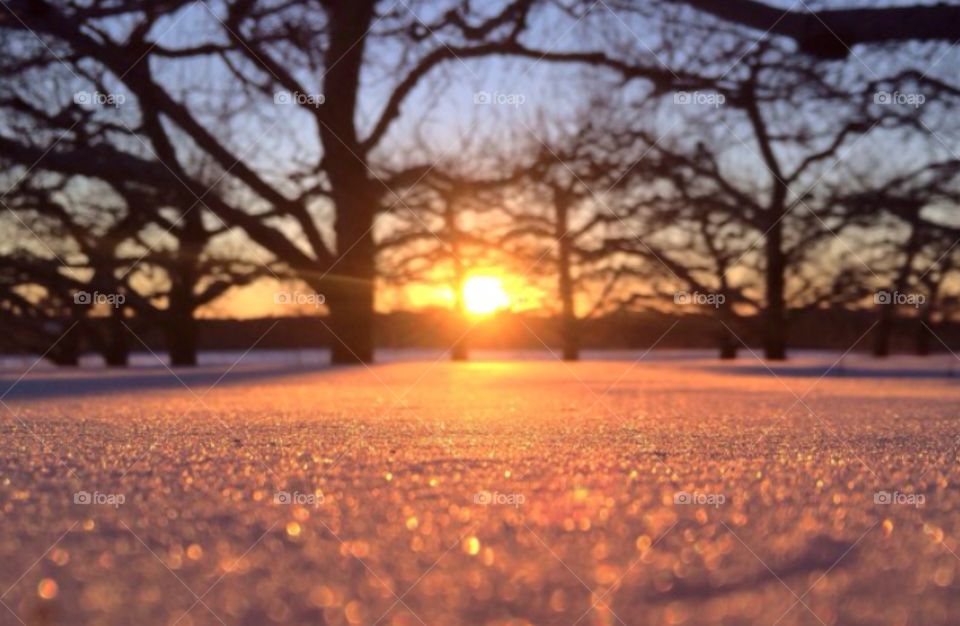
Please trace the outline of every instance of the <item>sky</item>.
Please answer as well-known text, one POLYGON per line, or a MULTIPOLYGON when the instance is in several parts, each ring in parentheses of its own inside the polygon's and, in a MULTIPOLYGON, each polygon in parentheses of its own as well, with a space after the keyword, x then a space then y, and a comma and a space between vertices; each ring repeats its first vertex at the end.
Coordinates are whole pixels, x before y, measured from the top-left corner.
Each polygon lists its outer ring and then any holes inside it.
MULTIPOLYGON (((573 118, 602 84, 605 76, 589 70, 526 60, 495 59, 479 61, 450 61, 418 89, 404 108, 404 116, 391 135, 384 150, 386 158, 409 148, 404 139, 419 133, 434 160, 454 160, 470 142, 483 144, 482 164, 498 162, 519 143, 535 143, 546 134, 539 124, 545 115, 555 119, 573 118), (480 93, 505 98, 506 105, 478 106, 475 99, 480 93)), ((166 63, 160 75, 167 83, 180 86, 178 95, 197 110, 208 109, 210 123, 227 123, 230 130, 225 134, 235 153, 274 180, 282 181, 290 176, 294 164, 315 162, 321 154, 310 117, 292 107, 277 115, 277 105, 260 98, 252 106, 218 60, 166 63), (224 117, 216 114, 233 109, 238 114, 224 117)), ((601 1, 590 19, 577 23, 551 15, 540 15, 529 37, 548 50, 589 49, 597 43, 646 55, 645 47, 657 47, 655 31, 642 22, 625 21, 609 12, 601 1)), ((199 40, 220 27, 215 18, 219 5, 198 3, 157 24, 154 35, 161 44, 172 47, 199 40)), ((395 50, 389 44, 371 43, 360 119, 373 120, 395 80, 395 50)), ((273 283, 263 282, 232 292, 204 315, 258 316, 281 313, 273 299, 277 288, 273 283)), ((377 305, 382 309, 444 305, 451 301, 449 287, 421 286, 399 294, 383 288, 377 305)), ((902 167, 916 158, 904 145, 892 151, 869 141, 857 147, 866 153, 883 154, 886 167, 902 167)), ((949 50, 930 74, 949 76, 957 61, 957 50, 949 50)), ((780 2, 781 7, 876 6, 873 2, 811 3, 780 2)), ((747 149, 732 142, 728 158, 744 167, 753 159, 747 149)), ((851 64, 870 68, 876 57, 874 51, 857 51, 851 64)), ((520 300, 531 301, 540 289, 516 285, 520 300)), ((417 18, 429 21, 431 3, 417 4, 417 18)), ((960 149, 945 133, 944 154, 960 149)), ((135 110, 120 109, 110 113, 136 118, 135 110)), ((242 239, 232 235, 223 245, 242 246, 242 239)), ((125 26, 113 23, 108 30, 119 37, 125 26)), ((322 203, 315 208, 319 216, 330 212, 322 203)), ((493 274, 503 268, 493 267, 480 270, 493 274)), ((443 38, 438 36, 428 41, 435 45, 443 38)))

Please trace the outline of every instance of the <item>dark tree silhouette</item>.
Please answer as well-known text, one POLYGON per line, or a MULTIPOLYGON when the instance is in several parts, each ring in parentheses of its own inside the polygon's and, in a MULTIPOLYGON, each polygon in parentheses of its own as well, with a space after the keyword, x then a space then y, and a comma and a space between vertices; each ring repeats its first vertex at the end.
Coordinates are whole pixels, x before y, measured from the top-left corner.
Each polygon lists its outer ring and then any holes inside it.
POLYGON ((853 46, 860 44, 879 44, 912 41, 942 41, 951 43, 960 38, 960 7, 941 3, 933 5, 918 4, 910 6, 865 7, 798 11, 791 7, 785 10, 756 0, 725 0, 721 3, 710 0, 667 0, 674 3, 684 4, 721 19, 742 25, 765 34, 769 33, 793 39, 803 52, 818 57, 836 59, 846 57, 853 46))
MULTIPOLYGON (((577 295, 588 292, 605 302, 643 300, 646 279, 664 288, 710 289, 725 297, 716 314, 727 328, 741 323, 738 307, 755 308, 762 317, 764 352, 772 360, 786 357, 790 311, 863 295, 851 282, 863 273, 845 266, 817 281, 810 276, 815 257, 858 259, 827 244, 851 228, 878 226, 873 214, 894 214, 911 229, 902 270, 891 282, 948 290, 940 271, 918 275, 911 262, 949 248, 950 228, 904 214, 890 168, 865 172, 846 167, 847 151, 893 130, 912 135, 921 170, 932 168, 929 144, 918 145, 932 119, 876 99, 883 92, 902 88, 947 102, 960 93, 913 60, 865 68, 848 58, 848 45, 944 39, 956 30, 947 5, 787 12, 756 1, 619 3, 595 12, 591 3, 544 0, 502 0, 484 5, 455 0, 274 2, 265 0, 79 2, 42 0, 9 0, 0 6, 0 27, 6 50, 0 82, 0 150, 12 179, 28 175, 33 189, 14 183, 20 211, 50 220, 83 258, 50 273, 49 258, 20 250, 10 284, 50 281, 43 314, 76 318, 110 363, 125 363, 129 349, 113 330, 131 320, 164 326, 175 363, 195 362, 197 345, 193 315, 199 306, 264 272, 210 251, 221 233, 237 237, 278 277, 298 279, 324 295, 330 311, 335 363, 373 360, 374 291, 378 276, 402 279, 417 255, 453 260, 454 294, 469 268, 455 248, 474 237, 522 257, 532 251, 544 253, 543 276, 555 284, 566 358, 578 355, 577 295), (444 71, 496 59, 518 59, 592 77, 587 89, 610 96, 620 120, 580 142, 538 138, 536 170, 526 168, 524 181, 498 184, 541 195, 524 208, 498 203, 511 224, 496 224, 483 234, 461 226, 461 207, 485 203, 483 185, 436 184, 434 151, 408 149, 424 118, 425 90, 445 87, 444 71), (82 267, 90 275, 77 282, 127 295, 108 325, 86 325, 86 313, 57 301, 71 284, 53 276, 82 267), (93 229, 55 187, 80 180, 102 185, 128 210, 93 229), (137 291, 120 260, 164 277, 148 292, 137 291), (167 25, 184 19, 197 25, 188 38, 160 38, 167 25), (555 45, 548 35, 577 28, 575 44, 555 45), (680 96, 724 98, 713 108, 681 101, 680 96), (679 141, 664 138, 674 123, 686 129, 679 141), (758 27, 772 34, 755 42, 758 27), (125 256, 132 244, 140 258, 125 256)), ((723 355, 732 356, 737 348, 729 333, 721 334, 723 355)), ((597 123, 603 107, 588 107, 580 116, 597 123)), ((486 172, 467 172, 460 180, 481 179, 486 172)))

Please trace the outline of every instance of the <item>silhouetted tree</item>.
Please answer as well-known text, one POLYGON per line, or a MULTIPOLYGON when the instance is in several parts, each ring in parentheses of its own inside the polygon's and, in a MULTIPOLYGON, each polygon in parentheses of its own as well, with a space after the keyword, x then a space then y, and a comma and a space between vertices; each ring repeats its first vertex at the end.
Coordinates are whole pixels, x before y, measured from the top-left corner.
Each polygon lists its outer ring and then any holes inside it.
POLYGON ((860 44, 883 44, 911 41, 942 41, 952 43, 960 38, 960 7, 941 3, 934 5, 917 4, 910 6, 861 7, 812 10, 804 4, 801 11, 792 6, 786 9, 755 0, 726 0, 722 2, 707 0, 666 0, 673 3, 684 4, 724 20, 742 25, 765 34, 772 34, 793 39, 804 53, 823 58, 845 58, 853 47, 860 44))

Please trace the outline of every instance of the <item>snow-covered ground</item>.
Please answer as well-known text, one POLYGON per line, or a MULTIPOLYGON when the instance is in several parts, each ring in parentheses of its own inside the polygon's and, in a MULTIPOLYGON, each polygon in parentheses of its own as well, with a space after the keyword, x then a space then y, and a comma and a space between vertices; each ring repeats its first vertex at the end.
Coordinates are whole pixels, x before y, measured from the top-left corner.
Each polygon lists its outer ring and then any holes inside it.
MULTIPOLYGON (((960 355, 941 353, 925 357, 898 355, 885 359, 876 359, 866 354, 807 350, 795 350, 790 353, 790 360, 780 365, 787 367, 816 364, 822 367, 851 366, 893 371, 905 369, 912 370, 933 371, 960 376, 960 355)), ((206 351, 199 354, 200 366, 233 366, 239 363, 297 367, 314 367, 329 363, 329 351, 324 349, 278 350, 257 350, 248 351, 206 351)), ((704 349, 657 349, 651 350, 584 350, 581 358, 586 361, 701 362, 716 362, 716 351, 704 349)), ((473 350, 470 359, 477 362, 500 361, 554 361, 559 359, 559 350, 473 350)), ((441 350, 427 349, 379 349, 376 354, 377 362, 387 363, 442 360, 447 353, 441 350)), ((67 371, 33 355, 13 356, 0 354, 0 373, 12 374, 29 370, 33 371, 58 370, 67 371)), ((166 360, 166 353, 141 351, 131 354, 131 368, 161 367, 166 360)), ((762 362, 759 349, 742 349, 738 360, 723 365, 757 364, 762 362)), ((95 355, 88 355, 81 359, 82 369, 105 369, 101 359, 95 355)))
POLYGON ((484 355, 490 359, 457 365, 422 355, 389 354, 375 367, 328 368, 321 359, 281 360, 291 355, 208 355, 203 368, 171 372, 145 360, 126 372, 105 369, 57 370, 14 363, 1 375, 0 556, 0 624, 125 624, 601 625, 949 625, 960 620, 960 380, 952 377, 954 357, 872 359, 810 352, 771 368, 754 358, 721 365, 710 353, 656 352, 637 362, 640 353, 607 354, 575 364, 484 355))

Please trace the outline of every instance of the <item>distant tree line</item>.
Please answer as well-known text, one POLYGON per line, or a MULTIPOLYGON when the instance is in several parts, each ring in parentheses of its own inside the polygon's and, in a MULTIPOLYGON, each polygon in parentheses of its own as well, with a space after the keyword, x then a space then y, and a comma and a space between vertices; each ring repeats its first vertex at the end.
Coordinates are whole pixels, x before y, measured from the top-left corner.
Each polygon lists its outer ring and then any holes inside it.
POLYGON ((544 295, 532 306, 560 319, 560 356, 578 359, 584 322, 626 312, 658 311, 713 315, 719 354, 733 359, 746 343, 745 320, 761 319, 760 348, 767 359, 786 359, 792 318, 808 310, 868 311, 875 318, 868 335, 877 356, 889 354, 898 316, 915 325, 917 353, 945 347, 937 326, 955 315, 958 295, 960 161, 953 145, 959 91, 948 70, 957 63, 955 8, 942 5, 787 13, 753 0, 712 3, 689 0, 594 3, 577 0, 419 1, 251 0, 8 0, 0 5, 0 220, 0 314, 6 346, 74 366, 85 350, 95 350, 109 365, 124 366, 132 350, 148 349, 141 336, 161 334, 172 365, 195 365, 199 343, 197 315, 243 286, 273 284, 276 305, 305 303, 326 315, 334 363, 364 363, 374 360, 375 300, 383 288, 448 286, 455 326, 449 338, 453 358, 467 359, 473 320, 462 301, 462 287, 473 272, 497 266, 544 295))

